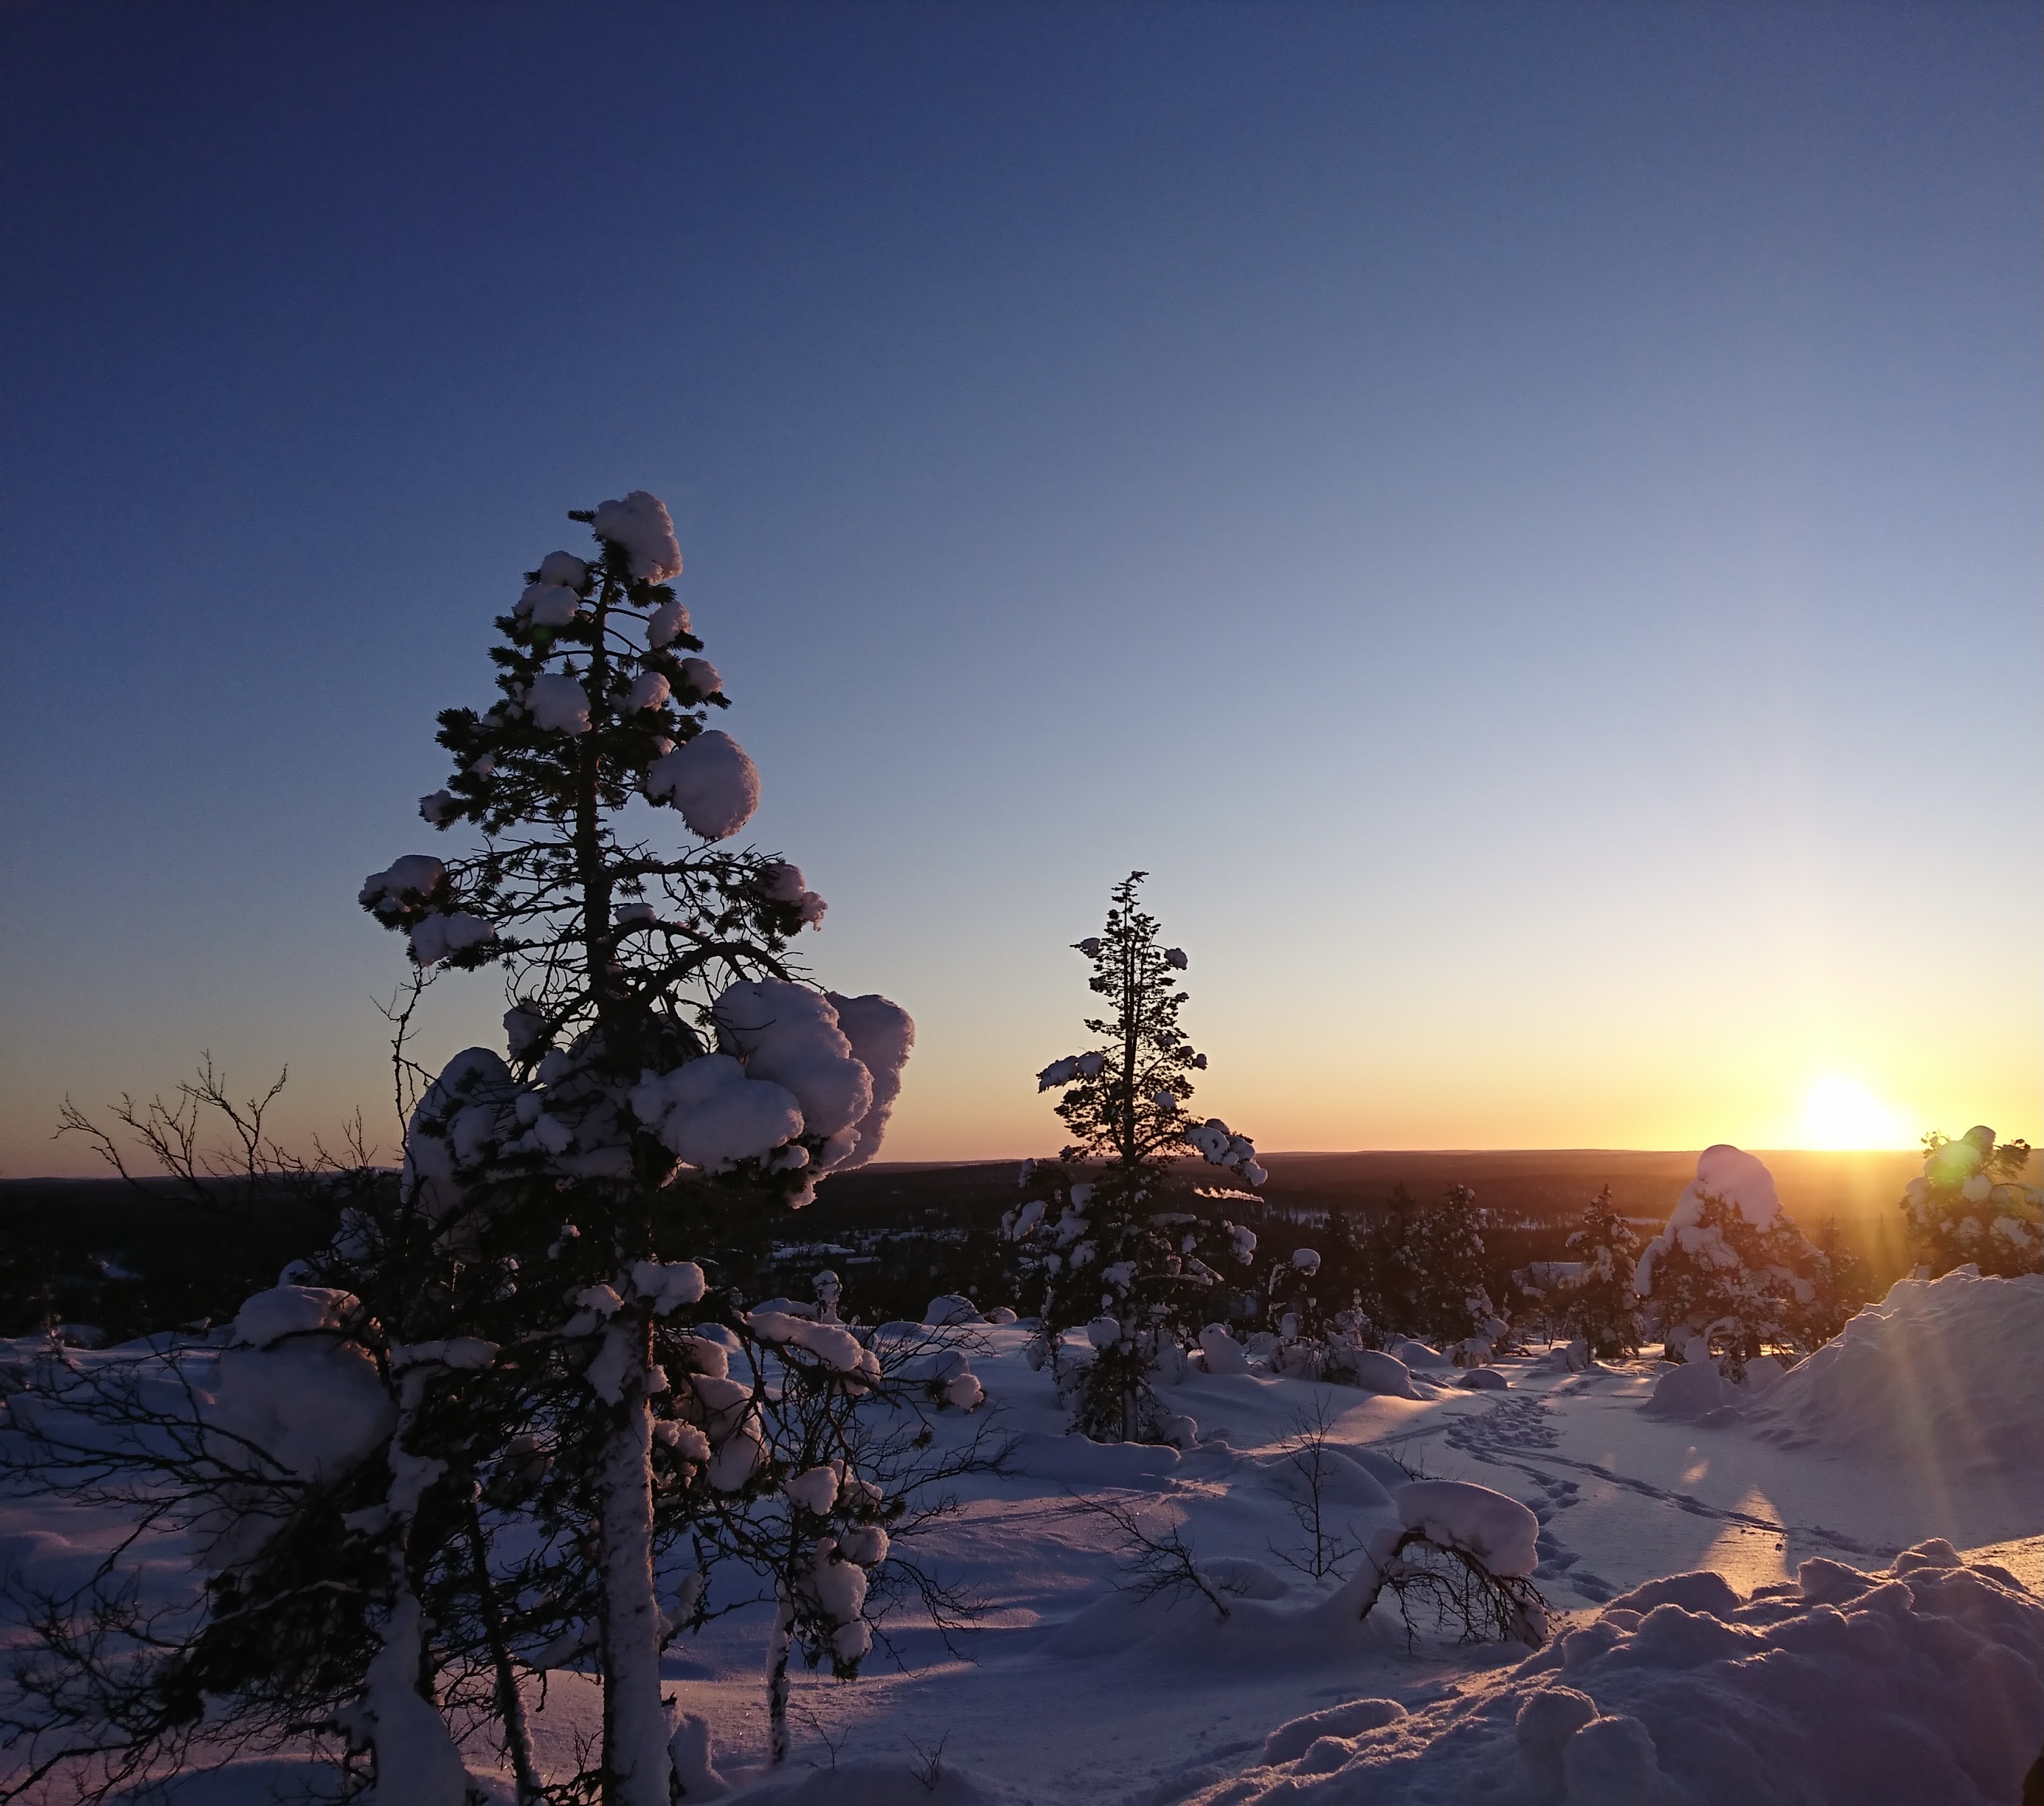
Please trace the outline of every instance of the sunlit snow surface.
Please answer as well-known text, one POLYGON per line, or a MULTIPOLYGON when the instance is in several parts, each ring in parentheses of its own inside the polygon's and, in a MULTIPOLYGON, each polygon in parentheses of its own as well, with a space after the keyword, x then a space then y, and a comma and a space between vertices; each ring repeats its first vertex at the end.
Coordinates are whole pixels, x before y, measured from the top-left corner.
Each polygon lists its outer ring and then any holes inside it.
MULTIPOLYGON (((716 1765, 744 1799, 1131 1806, 1260 1802, 1845 1802, 2008 1800, 2044 1736, 2044 1607, 2036 1599, 2044 1522, 2044 1407, 2029 1378, 2044 1338, 2044 1281, 1952 1278, 1894 1297, 1816 1363, 1698 1425, 1642 1412, 1660 1370, 1646 1362, 1572 1374, 1556 1354, 1498 1361, 1505 1389, 1466 1392, 1416 1375, 1411 1400, 1251 1374, 1191 1377, 1170 1397, 1201 1426, 1197 1448, 1100 1447, 1067 1435, 1048 1380, 1028 1368, 1020 1328, 972 1326, 973 1366, 1016 1441, 1016 1475, 961 1486, 962 1514, 922 1546, 922 1558, 982 1596, 985 1615, 949 1654, 935 1631, 905 1614, 887 1626, 901 1668, 878 1651, 856 1684, 804 1677, 794 1698, 795 1760, 779 1775, 763 1776, 764 1615, 739 1614, 670 1655, 666 1674, 682 1705, 709 1720, 716 1765), (1366 1626, 1330 1605, 1334 1589, 1287 1564, 1304 1553, 1285 1438, 1317 1401, 1333 1420, 1332 1527, 1359 1536, 1395 1520, 1386 1453, 1431 1477, 1473 1481, 1523 1501, 1540 1521, 1535 1579, 1558 1614, 1548 1648, 1462 1647, 1431 1633, 1411 1648, 1388 1597, 1366 1626), (1139 1600, 1114 1585, 1123 1562, 1114 1526, 1083 1504, 1105 1497, 1170 1526, 1233 1589, 1226 1622, 1197 1596, 1139 1600)), ((0 1500, 0 1558, 53 1581, 115 1535, 112 1521, 0 1500)), ((598 1717, 594 1683, 559 1673, 537 1724, 542 1758, 564 1769, 598 1717)), ((248 1806, 271 1799, 286 1770, 270 1762, 178 1785, 183 1806, 248 1806)), ((478 1740, 467 1753, 479 1779, 508 1800, 493 1750, 478 1740)))

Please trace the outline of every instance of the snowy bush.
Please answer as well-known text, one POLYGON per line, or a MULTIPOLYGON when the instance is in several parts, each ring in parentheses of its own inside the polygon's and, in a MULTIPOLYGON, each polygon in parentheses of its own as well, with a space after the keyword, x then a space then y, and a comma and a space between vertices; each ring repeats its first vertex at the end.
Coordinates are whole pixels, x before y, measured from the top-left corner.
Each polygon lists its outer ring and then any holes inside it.
POLYGON ((1954 1141, 1934 1132, 1924 1138, 1926 1152, 1923 1174, 1909 1182, 1902 1203, 1912 1251, 1931 1278, 1969 1263, 1984 1274, 2005 1276, 2044 1270, 2044 1192, 2020 1183, 2031 1151, 2021 1139, 1996 1146, 1992 1129, 1981 1124, 1954 1141))
POLYGON ((1212 1294, 1227 1267, 1248 1266, 1255 1254, 1255 1234, 1225 1218, 1176 1169, 1191 1154, 1253 1185, 1265 1179, 1252 1143, 1216 1117, 1197 1121, 1188 1114, 1194 1074, 1207 1066, 1178 1026, 1186 997, 1174 976, 1189 964, 1183 950, 1159 946, 1158 921, 1138 907, 1139 872, 1116 886, 1104 934, 1075 944, 1093 967, 1089 987, 1112 1005, 1112 1014, 1085 1020, 1099 1045, 1052 1062, 1038 1075, 1039 1089, 1061 1091, 1057 1112, 1074 1137, 1056 1160, 1025 1166, 1022 1185, 1035 1194, 1002 1224, 1018 1252, 1017 1277, 1027 1302, 1043 1319, 1039 1350, 1075 1404, 1075 1427, 1102 1439, 1189 1441, 1197 1427, 1158 1398, 1152 1380, 1163 1366, 1179 1366, 1214 1314, 1212 1294), (1078 1330, 1083 1339, 1068 1347, 1065 1338, 1078 1330))

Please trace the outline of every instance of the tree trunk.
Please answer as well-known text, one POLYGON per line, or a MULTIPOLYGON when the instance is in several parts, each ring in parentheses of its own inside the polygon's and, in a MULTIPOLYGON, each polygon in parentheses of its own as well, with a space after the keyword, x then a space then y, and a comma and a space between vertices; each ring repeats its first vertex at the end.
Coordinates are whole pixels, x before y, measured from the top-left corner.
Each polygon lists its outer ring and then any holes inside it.
POLYGON ((646 1393, 648 1328, 641 1325, 636 1369, 628 1377, 603 1454, 598 1481, 601 1595, 600 1625, 604 1677, 602 1806, 670 1806, 667 1712, 661 1697, 659 1670, 660 1616, 655 1597, 651 1549, 651 1413, 646 1393))
POLYGON ((507 1644, 488 1570, 486 1547, 478 1512, 472 1499, 467 1506, 467 1527, 479 1612, 490 1644, 495 1673, 497 1703, 505 1750, 513 1768, 517 1806, 542 1806, 544 1796, 516 1672, 507 1644))
POLYGON ((785 1763, 791 1749, 787 1720, 790 1686, 789 1669, 794 1615, 792 1605, 784 1597, 779 1604, 769 1649, 768 1691, 770 1764, 777 1767, 785 1763))

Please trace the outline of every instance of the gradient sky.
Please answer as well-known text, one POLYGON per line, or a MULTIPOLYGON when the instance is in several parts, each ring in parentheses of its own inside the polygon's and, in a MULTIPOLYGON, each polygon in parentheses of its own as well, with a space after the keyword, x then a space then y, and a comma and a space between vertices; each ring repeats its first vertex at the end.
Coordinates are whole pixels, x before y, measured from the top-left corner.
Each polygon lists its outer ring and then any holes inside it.
MULTIPOLYGON (((381 1018, 402 954, 354 905, 362 874, 432 843, 415 799, 443 780, 435 710, 489 698, 488 624, 545 551, 583 543, 563 513, 643 486, 669 501, 689 563, 682 586, 766 784, 754 837, 798 860, 832 909, 805 951, 833 988, 889 993, 921 1026, 892 1156, 995 1157, 1055 1145, 1033 1070, 1078 1044, 1085 934, 1132 866, 1192 963, 1188 1025, 1213 1062, 1201 1097, 1266 1147, 1797 1145, 1813 1085, 1863 1088, 1904 1143, 1928 1126, 2044 1131, 2044 943, 2038 932, 2044 252, 2044 15, 2036 6, 60 6, 0 8, 0 517, 13 599, 1 684, 5 1172, 88 1170, 85 1150, 48 1141, 59 1103, 170 1085, 202 1046, 247 1082, 290 1063, 290 1133, 382 1105, 381 1018)), ((495 1033, 497 980, 456 977, 432 993, 428 1054, 495 1033)))

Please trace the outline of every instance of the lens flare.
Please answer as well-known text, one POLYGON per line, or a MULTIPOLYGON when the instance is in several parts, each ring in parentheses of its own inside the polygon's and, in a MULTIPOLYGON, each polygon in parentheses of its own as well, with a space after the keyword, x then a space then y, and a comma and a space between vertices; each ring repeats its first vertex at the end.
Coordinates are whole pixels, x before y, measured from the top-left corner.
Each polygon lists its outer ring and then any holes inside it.
POLYGON ((1914 1146, 1918 1137, 1902 1115, 1881 1103, 1866 1087, 1852 1078, 1830 1074, 1815 1082, 1804 1098, 1802 1146, 1812 1149, 1839 1151, 1866 1149, 1906 1148, 1914 1146))

